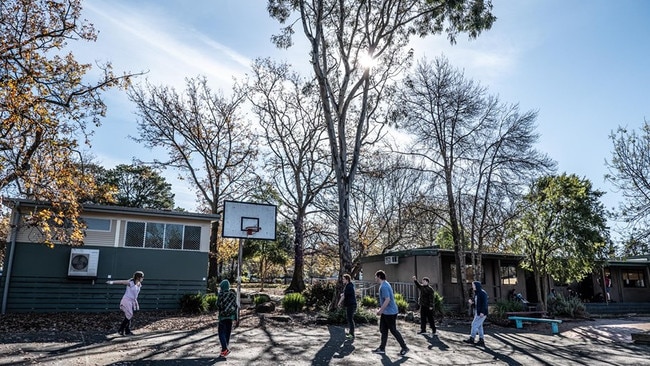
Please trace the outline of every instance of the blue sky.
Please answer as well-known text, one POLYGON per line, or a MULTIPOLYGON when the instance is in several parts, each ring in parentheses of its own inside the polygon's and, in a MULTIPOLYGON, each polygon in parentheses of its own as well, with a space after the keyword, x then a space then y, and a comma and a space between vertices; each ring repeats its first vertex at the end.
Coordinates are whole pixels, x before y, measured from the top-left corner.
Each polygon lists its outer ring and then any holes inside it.
MULTIPOLYGON (((471 41, 461 34, 456 45, 451 46, 443 35, 413 41, 416 58, 444 55, 468 77, 479 81, 504 102, 519 104, 521 110, 538 110, 538 131, 541 135, 538 147, 557 161, 560 172, 573 173, 591 180, 596 188, 608 192, 603 199, 608 208, 615 207, 620 197, 603 178, 607 171, 604 163, 611 155, 611 143, 607 136, 620 125, 637 130, 650 114, 650 2, 642 0, 609 1, 605 0, 493 0, 494 12, 498 19, 492 29, 471 41)), ((155 84, 173 85, 182 90, 184 78, 205 75, 213 87, 228 93, 234 78, 240 78, 247 72, 251 61, 258 57, 269 57, 290 62, 300 70, 309 71, 307 49, 298 44, 289 50, 278 50, 269 41, 272 34, 277 33, 279 26, 266 12, 266 0, 110 0, 87 0, 84 4, 84 15, 100 31, 97 43, 76 43, 73 49, 78 59, 87 62, 111 60, 116 70, 136 72, 147 70, 146 79, 155 84)), ((126 137, 137 133, 133 106, 123 93, 109 92, 106 96, 108 115, 94 137, 91 151, 106 168, 129 162, 136 156, 145 160, 163 152, 145 150, 126 137)), ((177 204, 190 210, 195 210, 195 194, 175 180, 173 171, 166 174, 173 186, 177 204)))

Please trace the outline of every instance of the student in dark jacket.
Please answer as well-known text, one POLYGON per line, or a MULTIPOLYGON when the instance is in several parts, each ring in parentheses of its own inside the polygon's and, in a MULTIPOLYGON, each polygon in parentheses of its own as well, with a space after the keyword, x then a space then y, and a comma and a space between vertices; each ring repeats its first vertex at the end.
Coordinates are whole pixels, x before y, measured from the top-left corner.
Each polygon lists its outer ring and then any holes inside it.
POLYGON ((357 308, 357 304, 355 290, 354 285, 349 274, 344 274, 343 277, 344 290, 340 297, 338 304, 338 307, 345 306, 346 310, 346 316, 349 328, 349 332, 345 337, 349 339, 354 339, 355 335, 355 330, 354 315, 357 308))
POLYGON ((472 284, 474 295, 474 299, 469 299, 468 302, 474 305, 474 318, 472 322, 470 337, 464 341, 464 343, 475 344, 475 337, 477 333, 479 336, 479 340, 476 344, 478 346, 485 346, 483 325, 488 313, 488 295, 486 291, 482 289, 480 281, 474 281, 472 284))
POLYGON ((416 276, 413 276, 413 280, 420 293, 419 299, 421 331, 417 334, 426 334, 426 323, 428 322, 432 329, 432 336, 436 336, 436 331, 434 315, 434 291, 430 284, 428 277, 423 277, 422 283, 419 283, 416 276))

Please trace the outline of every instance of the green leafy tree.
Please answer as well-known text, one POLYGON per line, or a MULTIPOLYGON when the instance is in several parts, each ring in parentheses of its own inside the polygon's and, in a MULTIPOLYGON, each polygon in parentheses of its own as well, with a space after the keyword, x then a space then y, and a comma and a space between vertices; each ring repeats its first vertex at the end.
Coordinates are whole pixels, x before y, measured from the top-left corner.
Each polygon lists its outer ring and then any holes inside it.
POLYGON ((533 272, 537 286, 537 295, 546 309, 546 295, 549 291, 548 277, 565 282, 579 281, 594 270, 609 239, 609 233, 606 224, 606 215, 604 207, 600 200, 603 193, 592 188, 591 182, 573 175, 562 174, 558 176, 546 176, 539 179, 531 186, 530 191, 523 199, 521 216, 515 223, 513 230, 516 242, 522 247, 525 256, 523 267, 533 272))
POLYGON ((323 113, 337 185, 339 269, 339 278, 353 270, 353 263, 350 239, 350 198, 360 161, 363 148, 375 142, 383 136, 383 128, 389 121, 387 107, 384 102, 387 89, 410 64, 411 56, 408 46, 412 36, 417 35, 422 36, 446 33, 452 43, 459 32, 466 32, 472 38, 476 37, 484 30, 490 28, 495 19, 491 12, 492 6, 490 0, 371 0, 367 1, 349 0, 268 0, 269 14, 280 22, 289 24, 280 35, 272 38, 278 47, 291 47, 295 24, 301 29, 308 42, 308 51, 322 105, 323 113))
POLYGON ((121 206, 155 209, 173 209, 174 205, 174 195, 171 190, 171 186, 157 171, 150 167, 142 165, 129 165, 121 164, 107 171, 103 178, 98 179, 98 183, 115 187, 116 191, 114 204, 121 206))

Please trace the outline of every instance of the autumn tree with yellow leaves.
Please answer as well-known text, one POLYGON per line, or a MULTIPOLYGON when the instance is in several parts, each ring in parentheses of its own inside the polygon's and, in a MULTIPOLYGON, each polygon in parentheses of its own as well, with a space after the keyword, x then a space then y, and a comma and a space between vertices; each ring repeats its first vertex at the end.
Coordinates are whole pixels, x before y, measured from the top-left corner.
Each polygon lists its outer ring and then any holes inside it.
POLYGON ((79 145, 88 144, 94 127, 98 127, 107 107, 99 96, 101 92, 113 87, 128 87, 130 75, 115 76, 109 63, 97 65, 102 72, 100 79, 89 83, 84 77, 94 65, 79 63, 67 49, 68 43, 78 41, 95 41, 97 33, 92 25, 81 18, 81 0, 48 1, 44 0, 3 0, 0 4, 0 144, 0 194, 14 196, 51 203, 27 218, 27 224, 40 228, 47 243, 56 241, 72 244, 81 244, 83 239, 83 225, 78 221, 81 205, 79 198, 95 190, 94 177, 84 171, 79 145))

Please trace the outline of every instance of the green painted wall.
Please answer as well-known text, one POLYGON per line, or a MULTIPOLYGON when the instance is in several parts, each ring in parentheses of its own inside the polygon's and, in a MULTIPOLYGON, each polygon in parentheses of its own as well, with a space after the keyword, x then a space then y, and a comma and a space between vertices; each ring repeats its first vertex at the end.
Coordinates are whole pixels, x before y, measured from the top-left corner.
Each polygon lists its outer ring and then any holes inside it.
MULTIPOLYGON (((141 270, 146 274, 139 297, 140 309, 144 311, 162 309, 179 309, 179 299, 184 295, 190 293, 205 292, 207 285, 208 252, 178 251, 120 247, 84 246, 83 249, 100 249, 97 280, 68 278, 67 274, 71 247, 60 245, 50 248, 42 244, 26 243, 17 243, 7 299, 7 312, 50 312, 67 311, 90 312, 119 311, 119 303, 125 289, 124 285, 107 285, 108 275, 114 280, 130 278, 135 270, 141 270)), ((5 279, 7 267, 5 263, 0 285, 0 297, 4 293, 5 279)))

